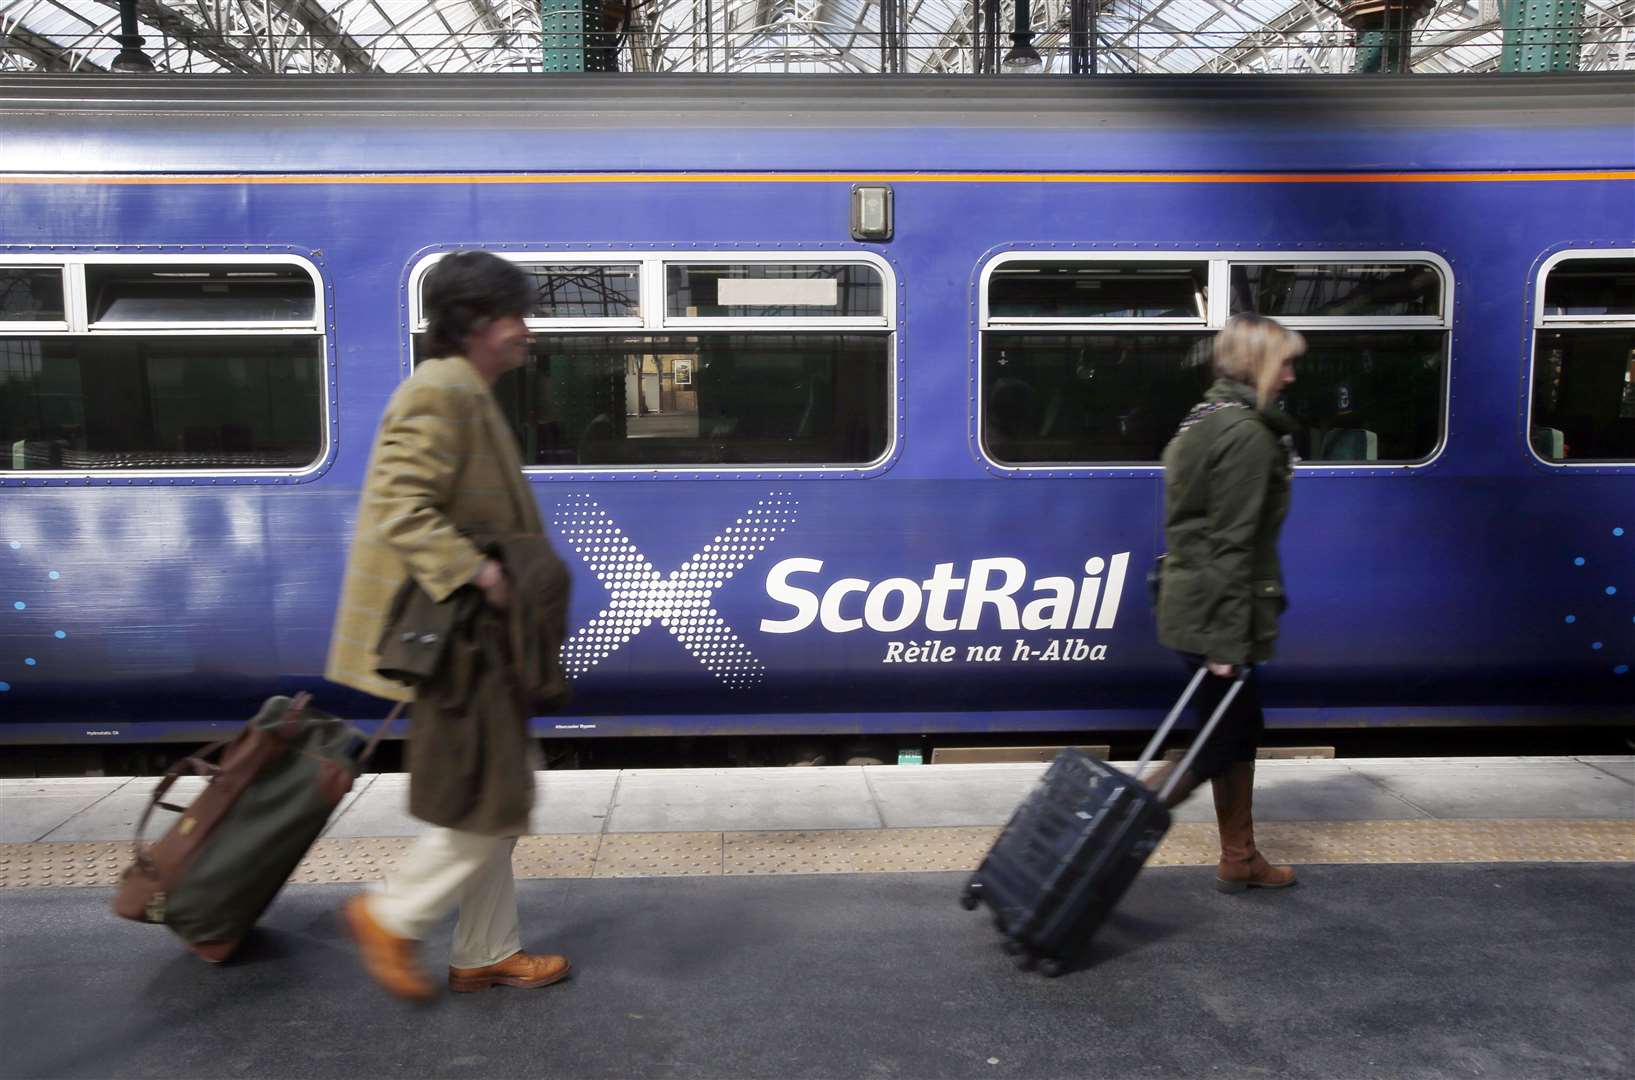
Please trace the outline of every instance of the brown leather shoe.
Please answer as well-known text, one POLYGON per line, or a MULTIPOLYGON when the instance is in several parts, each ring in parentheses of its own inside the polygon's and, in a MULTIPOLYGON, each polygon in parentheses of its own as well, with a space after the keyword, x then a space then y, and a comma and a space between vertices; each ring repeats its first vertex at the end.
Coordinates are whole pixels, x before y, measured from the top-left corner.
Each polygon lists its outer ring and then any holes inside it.
POLYGON ((367 895, 358 895, 349 900, 343 909, 343 920, 359 948, 361 961, 366 970, 382 987, 395 996, 414 1001, 428 1001, 436 995, 435 985, 421 969, 416 956, 417 941, 388 933, 372 916, 367 895))
POLYGON ((456 992, 475 992, 498 985, 526 988, 535 988, 558 982, 568 977, 572 967, 565 957, 557 955, 537 955, 520 951, 495 964, 474 968, 458 968, 450 967, 448 981, 450 989, 456 992))

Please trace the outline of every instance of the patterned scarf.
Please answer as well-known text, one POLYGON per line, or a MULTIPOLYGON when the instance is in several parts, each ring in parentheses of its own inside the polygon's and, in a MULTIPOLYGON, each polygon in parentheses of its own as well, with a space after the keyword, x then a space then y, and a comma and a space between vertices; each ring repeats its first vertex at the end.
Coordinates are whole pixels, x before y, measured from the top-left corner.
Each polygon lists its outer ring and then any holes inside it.
POLYGON ((1176 433, 1178 437, 1213 413, 1230 408, 1238 408, 1258 412, 1272 427, 1285 454, 1285 466, 1292 476, 1292 466, 1302 460, 1295 451, 1292 437, 1293 423, 1278 410, 1257 410, 1254 391, 1245 385, 1220 378, 1207 391, 1204 400, 1195 405, 1184 418, 1176 433))
POLYGON ((1208 416, 1223 409, 1234 408, 1246 409, 1249 407, 1237 401, 1225 400, 1210 401, 1206 400, 1195 405, 1183 420, 1177 431, 1177 435, 1182 434, 1208 416))

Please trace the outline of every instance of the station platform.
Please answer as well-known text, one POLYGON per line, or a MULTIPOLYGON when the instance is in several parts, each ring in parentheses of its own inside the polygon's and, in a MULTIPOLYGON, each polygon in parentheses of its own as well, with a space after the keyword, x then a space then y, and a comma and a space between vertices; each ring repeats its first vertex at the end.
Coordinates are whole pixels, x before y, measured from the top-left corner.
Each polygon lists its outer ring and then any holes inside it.
MULTIPOLYGON (((963 765, 540 773, 535 817, 515 856, 526 945, 570 955, 577 973, 557 988, 451 996, 421 1009, 387 1000, 363 974, 334 916, 344 897, 390 870, 419 826, 405 813, 406 776, 365 775, 236 961, 214 968, 188 956, 163 929, 120 921, 106 907, 154 778, 0 780, 0 1076, 616 1076, 623 1077, 1628 1076, 1635 1072, 1635 758, 1627 757, 1266 760, 1257 768, 1257 839, 1270 856, 1300 867, 1299 887, 1227 897, 1211 889, 1216 841, 1208 792, 1195 796, 1097 941, 1086 967, 1054 980, 1014 970, 985 917, 959 909, 959 886, 1044 765, 963 765)), ((425 949, 434 972, 446 955, 448 926, 425 949)))

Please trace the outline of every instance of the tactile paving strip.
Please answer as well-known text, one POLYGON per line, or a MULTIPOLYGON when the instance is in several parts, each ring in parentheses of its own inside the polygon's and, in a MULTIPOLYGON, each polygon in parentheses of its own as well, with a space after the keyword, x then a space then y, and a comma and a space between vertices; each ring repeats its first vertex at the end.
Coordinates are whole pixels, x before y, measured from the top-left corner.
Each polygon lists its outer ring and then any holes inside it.
POLYGON ((1456 820, 1410 820, 1390 822, 1272 823, 1256 824, 1257 844, 1283 862, 1375 864, 1382 863, 1495 862, 1580 862, 1635 861, 1635 820, 1564 821, 1531 819, 1506 821, 1456 820))
MULTIPOLYGON (((993 826, 788 832, 740 832, 540 835, 520 838, 513 860, 518 878, 764 875, 948 871, 973 869, 998 832, 993 826)), ((1402 821, 1257 824, 1257 839, 1270 858, 1293 864, 1560 862, 1635 861, 1635 821, 1563 820, 1470 821, 1414 820, 1402 821)), ((123 842, 0 843, 0 888, 112 887, 131 858, 131 845, 123 842)), ((318 841, 290 880, 302 884, 375 881, 395 869, 413 838, 378 838, 328 838, 318 841)), ((1150 865, 1209 865, 1219 856, 1213 823, 1177 823, 1151 858, 1150 865)))
POLYGON ((994 826, 789 832, 737 832, 724 834, 723 872, 729 875, 839 873, 963 870, 974 869, 999 832, 994 826))
POLYGON ((707 876, 721 875, 722 870, 723 834, 718 832, 679 832, 671 833, 603 834, 594 869, 594 877, 707 876))

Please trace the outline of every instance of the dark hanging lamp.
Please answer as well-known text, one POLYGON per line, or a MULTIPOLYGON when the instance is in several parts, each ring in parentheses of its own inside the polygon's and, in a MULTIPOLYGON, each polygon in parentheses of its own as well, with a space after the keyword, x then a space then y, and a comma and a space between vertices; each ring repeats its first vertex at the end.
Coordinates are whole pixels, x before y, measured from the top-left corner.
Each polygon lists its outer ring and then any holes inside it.
POLYGON ((1015 0, 1015 31, 1009 35, 1013 45, 1002 61, 1003 68, 1008 72, 1023 73, 1039 70, 1043 65, 1040 55, 1032 44, 1031 16, 1029 0, 1015 0))
POLYGON ((153 61, 143 50, 144 39, 138 32, 138 22, 136 10, 136 0, 119 0, 121 32, 110 36, 122 47, 110 65, 111 70, 118 72, 148 73, 156 70, 153 61))

